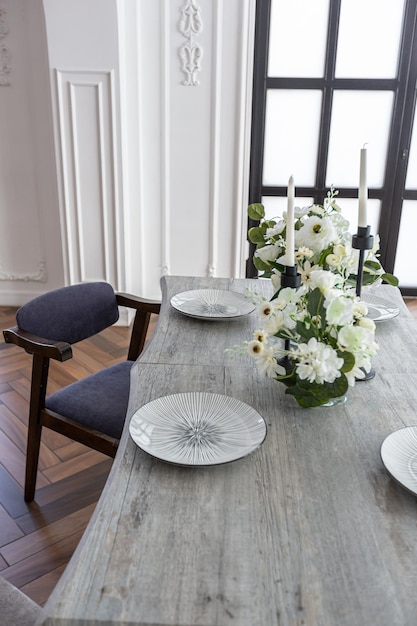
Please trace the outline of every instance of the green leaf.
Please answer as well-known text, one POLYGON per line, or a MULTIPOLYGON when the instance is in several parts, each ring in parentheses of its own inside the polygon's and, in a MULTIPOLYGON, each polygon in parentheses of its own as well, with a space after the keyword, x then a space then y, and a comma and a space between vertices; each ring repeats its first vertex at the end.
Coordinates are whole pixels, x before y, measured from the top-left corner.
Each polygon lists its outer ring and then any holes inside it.
POLYGON ((349 352, 341 351, 336 351, 338 352, 338 356, 344 360, 344 364, 340 370, 344 373, 351 371, 355 364, 355 358, 353 354, 349 352))
POLYGON ((326 312, 324 306, 324 297, 319 288, 314 288, 310 293, 308 297, 307 309, 311 317, 315 316, 319 316, 325 319, 326 312))
POLYGON ((265 245, 265 241, 264 237, 265 233, 265 230, 262 225, 257 227, 254 227, 249 229, 248 234, 249 240, 253 243, 257 243, 255 244, 261 243, 265 245))
POLYGON ((305 408, 321 406, 326 403, 329 399, 342 396, 348 391, 348 382, 346 376, 343 374, 333 382, 335 383, 326 383, 322 384, 314 383, 310 383, 307 381, 298 381, 298 383, 287 388, 285 392, 287 394, 293 395, 299 405, 305 408))
POLYGON ((259 258, 254 256, 253 258, 253 262, 257 270, 266 272, 270 269, 268 264, 263 261, 259 258))
POLYGON ((398 278, 397 277, 393 275, 388 273, 385 273, 381 275, 381 278, 384 282, 393 286, 398 286, 399 282, 398 278))
POLYGON ((306 327, 305 322, 297 321, 296 324, 296 332, 307 342, 312 338, 316 336, 316 328, 312 323, 309 328, 306 327))
POLYGON ((326 258, 333 250, 333 246, 329 246, 329 247, 322 251, 319 258, 318 265, 323 266, 326 258))
POLYGON ((252 219, 258 221, 259 221, 265 217, 265 211, 264 206, 260 203, 254 203, 249 205, 248 210, 248 216, 252 219))

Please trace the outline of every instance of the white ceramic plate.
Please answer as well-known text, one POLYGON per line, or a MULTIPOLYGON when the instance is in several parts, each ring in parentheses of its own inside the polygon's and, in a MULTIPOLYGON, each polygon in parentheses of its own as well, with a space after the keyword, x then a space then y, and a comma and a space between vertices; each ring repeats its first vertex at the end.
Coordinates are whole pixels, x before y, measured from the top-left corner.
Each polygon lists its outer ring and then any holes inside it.
POLYGON ((199 319, 225 320, 245 315, 251 312, 255 309, 255 305, 242 294, 231 291, 212 289, 201 289, 188 291, 177 294, 171 298, 171 304, 175 309, 184 314, 199 319))
POLYGON ((375 321, 382 321, 390 319, 397 316, 399 313, 399 308, 392 303, 384 299, 379 297, 372 294, 362 294, 362 300, 367 303, 368 309, 368 317, 375 321))
POLYGON ((381 448, 381 456, 383 463, 390 475, 402 485, 417 496, 417 426, 410 426, 395 431, 388 436, 383 442, 381 448))
POLYGON ((187 466, 209 466, 231 462, 244 457, 260 447, 266 436, 266 425, 264 419, 250 406, 234 398, 223 395, 204 392, 187 392, 160 397, 141 407, 131 418, 129 429, 132 438, 139 447, 150 455, 167 462, 187 466))

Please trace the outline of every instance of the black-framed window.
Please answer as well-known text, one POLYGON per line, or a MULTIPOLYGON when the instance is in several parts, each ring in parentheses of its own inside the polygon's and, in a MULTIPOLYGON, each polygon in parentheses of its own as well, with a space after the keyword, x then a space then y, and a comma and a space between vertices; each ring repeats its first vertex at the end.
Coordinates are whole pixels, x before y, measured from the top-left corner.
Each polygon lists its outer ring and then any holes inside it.
MULTIPOLYGON (((381 236, 380 257, 385 270, 398 275, 403 295, 417 295, 417 263, 414 258, 412 237, 417 231, 417 123, 415 119, 417 74, 417 0, 273 0, 257 0, 249 202, 263 202, 270 217, 280 215, 285 207, 288 177, 292 174, 296 181, 296 204, 322 203, 331 184, 339 191, 339 205, 356 230, 360 148, 367 143, 368 159, 369 214, 372 232, 381 236)), ((250 253, 247 268, 247 276, 256 276, 250 253)))

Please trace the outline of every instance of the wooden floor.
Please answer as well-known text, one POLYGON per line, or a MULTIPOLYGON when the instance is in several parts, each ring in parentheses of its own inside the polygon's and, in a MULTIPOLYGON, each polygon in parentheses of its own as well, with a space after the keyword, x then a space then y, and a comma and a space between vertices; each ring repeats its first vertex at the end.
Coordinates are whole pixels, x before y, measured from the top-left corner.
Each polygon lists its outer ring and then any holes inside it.
MULTIPOLYGON (((83 534, 110 471, 112 460, 108 457, 83 446, 47 429, 43 430, 35 503, 26 504, 23 498, 26 434, 31 367, 31 357, 18 347, 5 343, 1 333, 0 354, 0 574, 41 605, 45 603, 83 534)), ((65 363, 51 362, 48 390, 49 393, 82 377, 126 358, 129 333, 128 328, 115 326, 104 331, 93 339, 82 342, 73 347, 74 358, 65 363)), ((0 307, 0 330, 15 325, 15 308, 0 307)), ((155 315, 150 327, 150 334, 155 325, 155 315)))
MULTIPOLYGON (((0 574, 17 586, 38 603, 44 605, 78 543, 94 509, 111 467, 110 459, 48 430, 44 429, 36 496, 36 502, 27 505, 23 499, 23 485, 31 358, 20 349, 1 342, 0 347, 0 574)), ((74 358, 65 364, 52 363, 50 392, 73 381, 75 377, 87 375, 103 367, 119 361, 125 357, 129 331, 122 327, 112 327, 93 340, 88 340, 74 347, 74 358)), ((14 324, 15 309, 0 306, 0 330, 14 324)), ((406 303, 417 320, 417 299, 406 299, 406 303)))

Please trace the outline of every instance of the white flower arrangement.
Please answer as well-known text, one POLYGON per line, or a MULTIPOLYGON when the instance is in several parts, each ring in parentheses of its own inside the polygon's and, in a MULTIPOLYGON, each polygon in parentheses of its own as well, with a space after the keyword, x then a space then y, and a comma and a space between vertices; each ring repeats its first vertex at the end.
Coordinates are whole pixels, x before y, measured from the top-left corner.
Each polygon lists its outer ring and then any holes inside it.
MULTIPOLYGON (((353 287, 356 283, 356 273, 358 265, 359 250, 352 248, 352 235, 349 231, 349 222, 344 218, 336 201, 337 192, 331 187, 323 204, 294 209, 295 225, 295 261, 303 283, 308 285, 310 274, 313 270, 322 269, 336 273, 341 276, 346 286, 353 287)), ((251 219, 260 222, 258 226, 251 228, 248 233, 250 241, 256 245, 253 261, 256 268, 262 272, 262 277, 269 277, 277 290, 280 285, 280 277, 286 263, 286 224, 285 217, 265 221, 265 210, 262 204, 256 203, 249 206, 248 213, 251 219)), ((377 256, 380 244, 379 235, 375 235, 373 249, 365 251, 365 256, 362 282, 363 286, 379 283, 383 281, 393 285, 398 285, 398 280, 393 276, 385 272, 377 256)))
POLYGON ((262 326, 254 332, 253 338, 233 350, 245 351, 253 357, 260 372, 283 383, 287 387, 286 393, 293 395, 301 407, 311 407, 323 405, 331 399, 341 396, 371 369, 371 360, 378 348, 375 339, 375 323, 367 317, 367 306, 350 290, 345 290, 343 276, 327 270, 311 269, 309 279, 299 289, 279 288, 273 299, 269 301, 255 292, 249 294, 258 306, 258 312, 262 320, 262 326), (284 339, 291 347, 286 350, 284 339))

